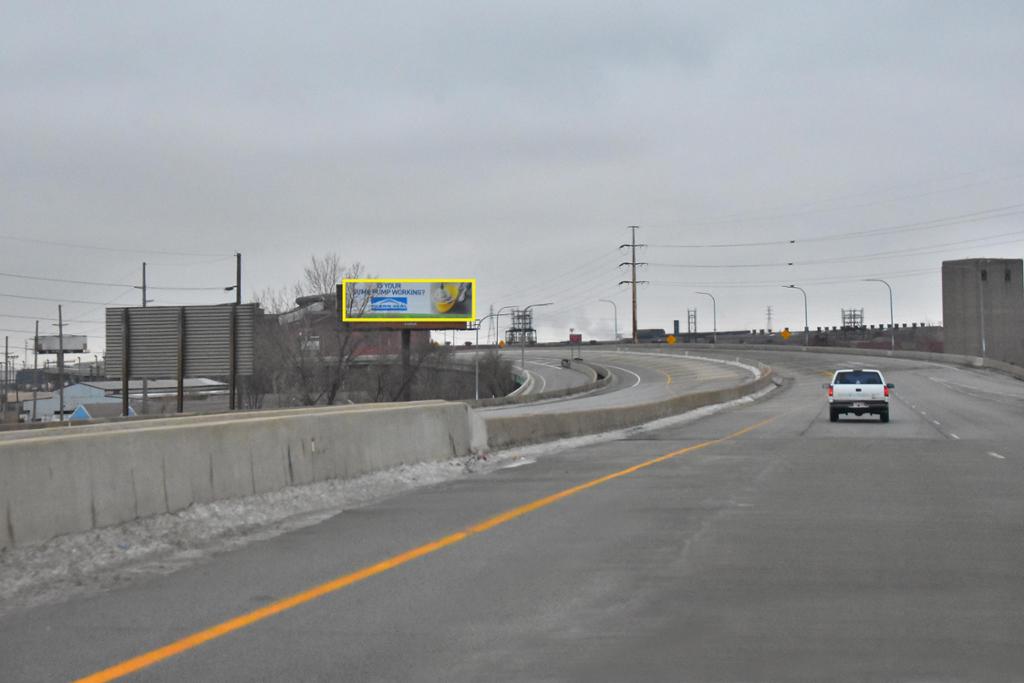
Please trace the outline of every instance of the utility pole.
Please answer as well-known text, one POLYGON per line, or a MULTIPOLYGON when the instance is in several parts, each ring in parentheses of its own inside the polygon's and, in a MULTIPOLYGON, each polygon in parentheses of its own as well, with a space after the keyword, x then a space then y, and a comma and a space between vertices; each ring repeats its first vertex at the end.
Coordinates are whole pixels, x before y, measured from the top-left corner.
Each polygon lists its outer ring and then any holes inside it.
POLYGON ((236 285, 235 283, 236 298, 235 303, 240 306, 242 302, 242 256, 240 252, 235 254, 236 260, 236 285))
POLYGON ((647 281, 638 281, 636 271, 638 266, 646 266, 648 263, 637 262, 636 257, 636 251, 637 247, 646 247, 646 244, 637 244, 636 239, 636 231, 640 226, 627 226, 631 231, 631 242, 629 243, 620 245, 620 249, 628 247, 631 249, 631 260, 626 262, 620 263, 619 267, 629 265, 631 269, 631 276, 630 280, 624 280, 619 282, 620 285, 625 284, 630 284, 632 292, 632 339, 634 344, 638 343, 638 324, 637 301, 637 287, 638 283, 646 284, 647 281))
POLYGON ((768 304, 766 312, 766 330, 769 334, 772 329, 772 323, 773 307, 768 304))
POLYGON ((9 337, 5 336, 4 366, 2 378, 3 380, 2 393, 2 402, 0 402, 0 408, 2 408, 2 422, 7 423, 8 401, 8 384, 7 380, 8 376, 9 358, 9 337))
MULTIPOLYGON (((142 307, 147 307, 147 266, 146 262, 142 262, 142 284, 141 288, 142 294, 142 307)), ((141 410, 143 415, 147 414, 148 410, 148 379, 143 378, 142 383, 142 405, 141 410)))
POLYGON ((65 408, 64 397, 64 375, 63 377, 64 363, 63 330, 62 313, 62 305, 58 305, 58 336, 59 340, 58 359, 59 404, 60 416, 61 422, 64 422, 64 412, 65 408))
MULTIPOLYGON (((235 255, 236 261, 235 305, 236 309, 232 312, 231 319, 232 328, 231 332, 232 338, 231 346, 232 350, 231 394, 230 406, 233 411, 240 404, 241 390, 237 378, 237 342, 235 326, 237 322, 237 308, 242 302, 242 254, 238 251, 235 255)), ((408 357, 408 346, 411 342, 410 332, 403 329, 403 362, 408 357)), ((402 400, 410 401, 408 390, 402 400)))
POLYGON ((37 398, 39 382, 38 363, 39 340, 38 339, 39 321, 37 320, 35 324, 34 346, 35 346, 33 374, 33 399, 31 420, 34 421, 37 419, 37 398))

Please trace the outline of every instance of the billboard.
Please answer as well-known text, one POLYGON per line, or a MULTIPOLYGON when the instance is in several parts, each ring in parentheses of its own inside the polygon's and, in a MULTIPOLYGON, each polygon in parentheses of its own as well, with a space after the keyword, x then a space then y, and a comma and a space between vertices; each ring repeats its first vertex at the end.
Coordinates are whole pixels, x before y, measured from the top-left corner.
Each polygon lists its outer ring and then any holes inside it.
MULTIPOLYGON (((43 354, 57 354, 60 350, 60 340, 59 335, 42 335, 37 337, 36 352, 43 354)), ((88 351, 87 346, 87 337, 84 335, 73 335, 65 334, 63 337, 63 349, 64 353, 79 353, 88 351)))
POLYGON ((380 279, 345 279, 341 286, 342 294, 340 303, 343 321, 359 323, 449 323, 470 322, 476 319, 475 279, 410 279, 402 280, 380 279))
POLYGON ((105 367, 108 378, 123 378, 125 364, 128 378, 163 379, 187 377, 228 376, 233 372, 240 376, 252 375, 254 371, 255 322, 258 312, 258 304, 239 305, 155 306, 106 309, 106 346, 105 367))

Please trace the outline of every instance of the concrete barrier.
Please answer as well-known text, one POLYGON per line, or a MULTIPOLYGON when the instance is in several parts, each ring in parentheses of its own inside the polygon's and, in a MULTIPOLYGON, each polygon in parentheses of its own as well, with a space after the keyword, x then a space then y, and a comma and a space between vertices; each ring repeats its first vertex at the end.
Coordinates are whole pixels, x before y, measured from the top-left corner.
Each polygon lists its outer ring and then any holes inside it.
POLYGON ((611 373, 603 367, 590 363, 574 362, 572 369, 587 374, 591 377, 591 381, 585 384, 564 389, 548 391, 535 394, 523 394, 519 392, 525 384, 507 396, 463 401, 472 407, 489 407, 505 405, 514 405, 556 398, 561 398, 588 392, 605 387, 612 381, 611 373))
POLYGON ((764 368, 759 377, 748 382, 732 387, 683 395, 661 401, 632 405, 569 412, 485 417, 489 448, 496 449, 524 445, 564 438, 593 434, 635 426, 709 405, 730 401, 755 393, 768 386, 773 381, 771 368, 764 368))
POLYGON ((115 524, 150 515, 180 511, 189 505, 273 491, 292 485, 356 476, 402 464, 441 460, 468 454, 474 445, 483 446, 482 425, 463 402, 424 401, 418 403, 272 411, 267 413, 147 421, 128 429, 126 425, 97 425, 97 429, 63 430, 0 440, 0 548, 43 541, 55 536, 115 524))
POLYGON ((832 354, 843 354, 915 360, 977 368, 989 369, 1013 376, 1019 379, 1024 379, 1024 367, 996 360, 966 355, 904 350, 894 351, 853 347, 828 347, 761 344, 757 345, 747 344, 687 344, 681 351, 685 352, 689 350, 767 351, 798 352, 832 354))
MULTIPOLYGON (((770 369, 755 380, 736 387, 681 396, 659 402, 594 410, 484 419, 463 402, 426 401, 400 404, 353 405, 169 418, 0 434, 0 548, 41 542, 58 535, 85 531, 153 515, 177 512, 193 504, 247 496, 330 479, 345 479, 404 464, 444 460, 483 450, 602 432, 639 424, 714 403, 728 401, 757 391, 771 382, 770 369)), ((611 380, 607 372, 593 384, 567 392, 591 390, 611 380)))

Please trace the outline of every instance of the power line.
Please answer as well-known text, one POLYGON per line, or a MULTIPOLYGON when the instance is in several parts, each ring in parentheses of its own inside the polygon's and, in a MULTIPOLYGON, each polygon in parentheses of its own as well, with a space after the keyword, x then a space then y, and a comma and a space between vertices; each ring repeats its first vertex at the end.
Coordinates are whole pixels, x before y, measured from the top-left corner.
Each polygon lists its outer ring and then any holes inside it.
POLYGON ((706 269, 763 268, 816 265, 835 263, 843 263, 905 255, 920 255, 943 252, 953 248, 970 245, 985 246, 997 246, 1019 242, 1021 238, 997 242, 990 241, 1006 237, 1024 235, 1024 229, 990 236, 926 246, 856 255, 851 255, 804 261, 750 263, 740 264, 679 264, 651 262, 651 266, 662 267, 706 269))
POLYGON ((531 284, 491 298, 496 301, 501 301, 513 297, 533 297, 535 292, 542 291, 551 291, 547 289, 554 284, 567 278, 577 278, 586 273, 591 273, 597 268, 604 266, 601 262, 614 254, 618 254, 618 249, 604 250, 595 257, 584 261, 566 270, 560 271, 551 277, 544 280, 536 280, 531 284))
POLYGON ((80 243, 58 241, 24 237, 6 234, 0 234, 0 238, 12 241, 80 249, 120 253, 143 254, 141 255, 153 254, 171 256, 184 256, 205 257, 222 256, 219 254, 208 252, 186 252, 146 249, 136 249, 117 247, 111 247, 80 243))
POLYGON ((18 299, 59 303, 65 303, 93 305, 106 306, 106 303, 93 300, 82 300, 62 298, 41 297, 35 296, 23 295, 0 293, 0 297, 18 299))
POLYGON ((758 247, 817 242, 847 239, 864 236, 905 232, 944 227, 966 223, 971 223, 1018 215, 1024 213, 1024 202, 990 209, 981 210, 964 214, 916 222, 899 224, 856 231, 851 231, 822 236, 789 239, 743 242, 721 243, 663 244, 651 244, 650 247, 665 248, 723 248, 758 247))
MULTIPOLYGON (((16 279, 51 282, 91 286, 110 287, 129 287, 138 288, 138 286, 127 283, 121 283, 94 281, 88 281, 19 274, 14 273, 0 272, 0 277, 16 279)), ((166 286, 148 286, 148 289, 184 291, 223 291, 225 287, 188 287, 166 286)))
MULTIPOLYGON (((942 268, 927 268, 914 270, 880 273, 858 274, 854 276, 835 276, 819 278, 801 278, 801 283, 812 284, 831 284, 860 281, 867 277, 879 277, 892 278, 915 277, 939 273, 942 268)), ((764 288, 777 286, 788 283, 790 280, 776 280, 749 282, 743 283, 732 280, 728 281, 668 281, 654 280, 650 284, 663 287, 685 287, 704 286, 724 288, 764 288)))
MULTIPOLYGON (((7 313, 0 313, 0 318, 10 318, 36 320, 57 321, 58 319, 53 317, 24 315, 7 313)), ((74 323, 99 323, 104 322, 97 320, 86 320, 76 319, 78 320, 65 319, 65 322, 74 323)))
POLYGON ((758 222, 810 215, 835 211, 862 208, 947 193, 993 183, 1003 183, 1015 181, 1024 177, 1021 173, 990 180, 984 180, 931 190, 924 192, 900 195, 871 201, 849 204, 842 204, 813 208, 818 205, 864 196, 869 196, 871 192, 858 193, 813 201, 801 205, 795 204, 777 206, 778 211, 772 213, 772 208, 766 209, 771 213, 753 214, 732 214, 719 218, 681 224, 685 227, 705 227, 750 222, 758 222), (798 207, 786 212, 786 207, 798 207))

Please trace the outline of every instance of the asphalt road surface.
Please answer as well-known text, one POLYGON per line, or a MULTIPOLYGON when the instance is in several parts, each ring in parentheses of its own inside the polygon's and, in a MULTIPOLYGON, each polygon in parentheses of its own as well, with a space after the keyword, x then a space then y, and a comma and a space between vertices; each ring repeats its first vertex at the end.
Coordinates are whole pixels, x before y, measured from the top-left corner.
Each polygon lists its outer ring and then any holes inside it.
MULTIPOLYGON (((754 376, 751 365, 744 366, 735 362, 735 357, 723 356, 716 362, 710 362, 697 354, 690 358, 681 353, 657 353, 650 348, 634 351, 586 348, 582 356, 583 361, 600 366, 611 372, 612 380, 607 386, 586 394, 521 404, 514 404, 481 409, 486 415, 505 414, 531 414, 595 409, 665 400, 677 395, 728 387, 753 380, 754 376)), ((561 367, 560 360, 569 356, 566 349, 535 348, 526 353, 528 371, 535 375, 534 394, 564 387, 567 382, 579 383, 579 378, 589 381, 582 373, 561 367)), ((518 351, 506 352, 518 367, 520 357, 518 351)))
POLYGON ((7 615, 0 620, 0 681, 61 680, 84 676, 127 661, 128 680, 153 681, 484 681, 1001 681, 1024 680, 1024 384, 1003 376, 918 362, 779 352, 748 354, 771 363, 788 382, 765 399, 683 425, 542 456, 535 463, 411 492, 230 553, 174 574, 141 580, 102 594, 7 615), (826 373, 841 365, 879 367, 897 387, 892 423, 882 425, 875 416, 829 423, 822 387, 826 373))

